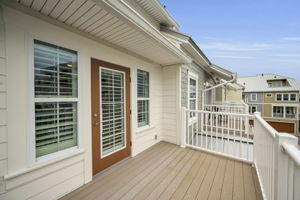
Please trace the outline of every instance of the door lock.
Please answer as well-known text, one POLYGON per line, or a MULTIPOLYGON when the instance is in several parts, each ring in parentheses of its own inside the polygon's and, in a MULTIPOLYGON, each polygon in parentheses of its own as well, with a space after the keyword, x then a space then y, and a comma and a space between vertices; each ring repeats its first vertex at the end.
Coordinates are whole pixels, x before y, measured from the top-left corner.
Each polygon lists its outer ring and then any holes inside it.
POLYGON ((93 125, 95 126, 99 126, 100 123, 98 122, 94 122, 93 125))
POLYGON ((92 115, 94 118, 98 117, 98 113, 97 115, 96 113, 92 115))

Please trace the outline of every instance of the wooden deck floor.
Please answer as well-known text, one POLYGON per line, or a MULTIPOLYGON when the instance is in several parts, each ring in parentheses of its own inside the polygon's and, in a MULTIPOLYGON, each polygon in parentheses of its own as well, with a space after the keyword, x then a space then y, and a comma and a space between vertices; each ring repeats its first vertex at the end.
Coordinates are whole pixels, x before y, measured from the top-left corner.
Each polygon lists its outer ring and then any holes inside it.
POLYGON ((78 189, 62 198, 62 200, 88 200, 101 199, 105 200, 112 199, 134 199, 138 200, 151 199, 229 199, 244 200, 257 199, 262 199, 255 170, 248 164, 221 157, 187 148, 182 148, 165 142, 161 142, 135 157, 129 159, 99 175, 90 183, 78 189))

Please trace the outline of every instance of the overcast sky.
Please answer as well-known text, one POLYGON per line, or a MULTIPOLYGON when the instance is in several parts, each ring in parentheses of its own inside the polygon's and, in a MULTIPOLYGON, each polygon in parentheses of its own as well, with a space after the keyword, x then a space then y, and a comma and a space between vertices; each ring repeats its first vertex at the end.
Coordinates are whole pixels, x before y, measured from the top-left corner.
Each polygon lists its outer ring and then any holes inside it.
POLYGON ((291 77, 300 81, 300 0, 200 0, 161 0, 161 3, 165 5, 167 9, 180 25, 180 31, 191 36, 212 62, 234 72, 238 72, 239 76, 249 76, 264 73, 273 73, 291 77))

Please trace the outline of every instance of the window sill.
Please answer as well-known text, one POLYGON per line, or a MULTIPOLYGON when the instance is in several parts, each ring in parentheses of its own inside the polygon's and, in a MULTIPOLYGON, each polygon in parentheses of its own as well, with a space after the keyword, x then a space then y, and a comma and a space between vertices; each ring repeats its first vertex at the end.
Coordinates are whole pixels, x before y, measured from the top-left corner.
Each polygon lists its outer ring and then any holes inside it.
POLYGON ((147 131, 151 130, 155 128, 154 126, 146 125, 148 126, 141 127, 136 130, 136 133, 139 134, 140 134, 147 131))
POLYGON ((31 166, 27 168, 19 170, 19 171, 8 174, 5 176, 4 177, 5 180, 13 179, 14 178, 21 175, 32 172, 32 171, 40 169, 49 165, 51 165, 66 159, 79 155, 84 153, 86 151, 83 149, 74 149, 74 150, 68 153, 58 157, 51 159, 50 159, 46 161, 39 161, 35 163, 31 166))

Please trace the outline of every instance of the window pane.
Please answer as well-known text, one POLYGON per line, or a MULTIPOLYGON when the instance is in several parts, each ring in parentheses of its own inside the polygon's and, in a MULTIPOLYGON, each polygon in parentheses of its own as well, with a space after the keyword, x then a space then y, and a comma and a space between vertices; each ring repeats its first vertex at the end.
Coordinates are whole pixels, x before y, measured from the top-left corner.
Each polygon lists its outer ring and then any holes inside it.
POLYGON ((141 126, 149 125, 149 100, 139 100, 137 101, 138 111, 138 127, 143 127, 141 126))
POLYGON ((53 45, 35 40, 34 43, 34 58, 35 80, 35 97, 77 97, 77 53, 73 51, 69 50, 53 45))
POLYGON ((190 79, 190 84, 189 88, 190 86, 190 91, 188 92, 190 92, 189 96, 191 97, 189 98, 196 98, 196 80, 192 79, 190 79))
POLYGON ((111 153, 115 152, 119 150, 125 146, 125 113, 124 104, 125 106, 124 98, 124 94, 125 90, 124 85, 124 75, 123 73, 102 68, 100 77, 101 81, 101 128, 101 143, 102 141, 101 150, 101 155, 106 156, 111 153))
POLYGON ((141 70, 137 70, 137 96, 143 98, 149 98, 149 72, 148 72, 141 70))
POLYGON ((296 94, 290 94, 290 100, 292 101, 296 101, 296 94))
POLYGON ((282 99, 282 95, 281 94, 277 94, 277 99, 276 97, 277 101, 281 101, 282 99))
POLYGON ((59 151, 67 148, 72 147, 77 145, 77 103, 66 103, 35 103, 35 117, 36 151, 36 158, 41 156, 59 151))
POLYGON ((283 117, 283 112, 284 114, 283 110, 284 112, 284 107, 278 106, 274 106, 273 109, 273 116, 276 117, 283 117))
POLYGON ((286 117, 289 118, 296 118, 296 109, 298 108, 294 107, 286 107, 286 117))
POLYGON ((283 96, 283 100, 286 101, 290 100, 289 99, 289 94, 284 94, 283 96))

